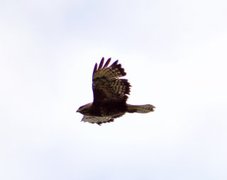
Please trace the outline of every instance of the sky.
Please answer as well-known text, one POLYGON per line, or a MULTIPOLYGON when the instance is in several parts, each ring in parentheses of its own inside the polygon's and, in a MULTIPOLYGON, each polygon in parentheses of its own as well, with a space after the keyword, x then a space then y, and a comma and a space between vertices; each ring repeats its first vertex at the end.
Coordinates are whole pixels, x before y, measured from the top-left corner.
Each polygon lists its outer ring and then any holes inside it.
POLYGON ((145 0, 137 1, 131 0, 119 1, 58 0, 54 1, 48 0, 31 1, 21 0, 0 0, 0 7, 0 126, 0 179, 9 180, 66 180, 119 180, 126 179, 135 180, 139 179, 148 180, 223 180, 227 179, 227 142, 227 116, 226 112, 227 104, 226 62, 227 58, 227 3, 223 0, 198 0, 182 1, 178 0, 168 1, 145 0), (152 104, 156 107, 155 112, 147 114, 127 114, 111 123, 103 124, 102 126, 81 122, 82 115, 76 112, 79 106, 92 101, 91 77, 94 64, 100 61, 101 57, 118 59, 127 72, 127 76, 132 86, 128 103, 135 104, 152 104))

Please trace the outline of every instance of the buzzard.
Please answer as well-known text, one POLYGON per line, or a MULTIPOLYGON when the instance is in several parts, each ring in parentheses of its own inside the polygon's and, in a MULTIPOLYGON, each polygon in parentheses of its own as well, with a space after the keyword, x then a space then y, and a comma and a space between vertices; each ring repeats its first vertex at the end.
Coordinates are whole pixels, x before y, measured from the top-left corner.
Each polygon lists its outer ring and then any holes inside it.
POLYGON ((131 105, 126 103, 128 96, 130 92, 130 84, 127 79, 120 78, 126 75, 124 70, 118 62, 118 59, 110 65, 111 57, 105 63, 103 57, 99 64, 95 64, 92 77, 93 101, 92 103, 89 103, 80 107, 77 111, 84 115, 81 121, 92 123, 96 123, 100 126, 102 123, 113 122, 115 118, 117 118, 125 114, 126 112, 131 113, 137 112, 138 113, 147 113, 153 111, 155 107, 149 104, 141 105, 131 105))

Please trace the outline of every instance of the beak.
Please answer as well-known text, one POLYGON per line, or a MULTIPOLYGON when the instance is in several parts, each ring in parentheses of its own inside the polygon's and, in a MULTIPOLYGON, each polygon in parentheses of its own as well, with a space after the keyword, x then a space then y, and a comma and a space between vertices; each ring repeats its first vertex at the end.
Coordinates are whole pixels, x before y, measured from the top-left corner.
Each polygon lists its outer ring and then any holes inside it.
POLYGON ((76 111, 76 112, 80 112, 78 108, 76 111))

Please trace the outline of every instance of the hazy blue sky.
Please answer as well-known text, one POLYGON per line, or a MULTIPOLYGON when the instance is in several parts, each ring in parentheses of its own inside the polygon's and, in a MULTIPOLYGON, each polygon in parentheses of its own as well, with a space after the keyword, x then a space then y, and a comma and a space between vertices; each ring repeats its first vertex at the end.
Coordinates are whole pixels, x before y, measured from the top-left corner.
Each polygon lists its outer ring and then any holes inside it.
POLYGON ((0 144, 0 179, 5 180, 136 180, 227 180, 227 54, 227 4, 225 0, 196 0, 184 1, 176 0, 170 1, 164 0, 116 1, 48 0, 0 0, 0 144), (126 70, 128 78, 132 86, 129 102, 136 104, 151 103, 157 107, 155 113, 143 114, 127 114, 113 123, 100 126, 81 122, 82 115, 75 112, 79 106, 92 101, 91 76, 94 64, 100 60, 102 56, 118 59, 126 70))

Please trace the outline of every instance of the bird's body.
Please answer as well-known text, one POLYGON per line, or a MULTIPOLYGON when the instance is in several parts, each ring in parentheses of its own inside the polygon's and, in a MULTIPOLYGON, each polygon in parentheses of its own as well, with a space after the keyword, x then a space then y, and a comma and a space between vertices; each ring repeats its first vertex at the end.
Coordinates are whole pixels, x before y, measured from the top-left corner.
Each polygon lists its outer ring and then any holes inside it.
POLYGON ((109 58, 104 65, 104 59, 103 57, 99 64, 99 67, 96 63, 93 72, 92 85, 94 98, 93 102, 80 107, 77 111, 84 115, 82 121, 87 122, 100 124, 108 122, 112 122, 114 119, 119 117, 123 115, 127 112, 131 113, 133 112, 146 113, 154 110, 154 106, 149 104, 143 105, 130 105, 126 103, 128 96, 130 92, 130 85, 127 79, 121 79, 121 77, 126 75, 125 71, 117 61, 109 66, 111 59, 109 58))

